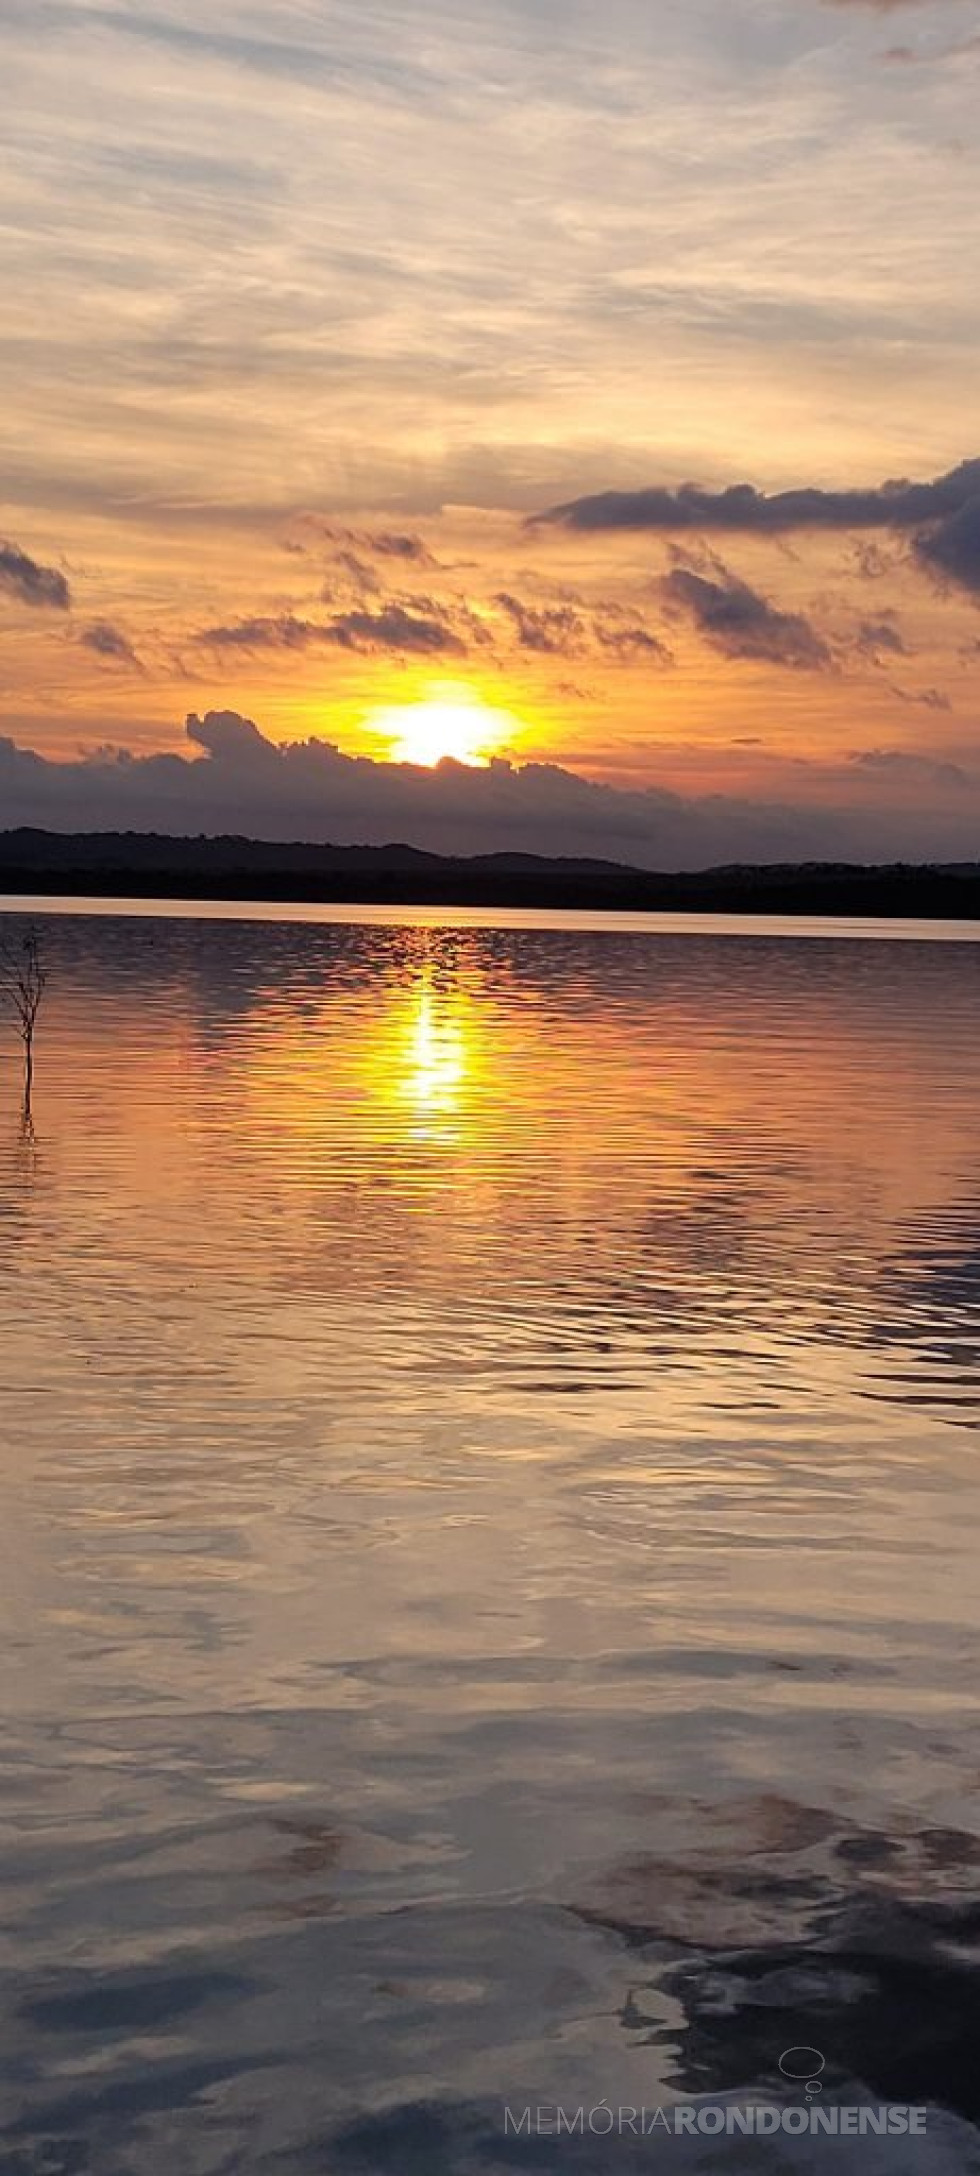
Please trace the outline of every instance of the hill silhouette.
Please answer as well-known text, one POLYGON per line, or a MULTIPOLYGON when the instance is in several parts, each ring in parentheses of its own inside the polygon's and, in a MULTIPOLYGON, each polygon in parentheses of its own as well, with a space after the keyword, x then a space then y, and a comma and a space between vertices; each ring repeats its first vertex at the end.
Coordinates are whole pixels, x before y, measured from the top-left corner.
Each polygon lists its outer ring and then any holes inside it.
POLYGON ((171 837, 159 834, 101 832, 69 834, 20 827, 0 834, 0 893, 350 903, 793 913, 959 918, 980 917, 980 863, 871 866, 829 863, 734 865, 687 873, 649 871, 609 861, 505 852, 467 857, 443 856, 399 843, 377 847, 271 843, 233 836, 171 837))

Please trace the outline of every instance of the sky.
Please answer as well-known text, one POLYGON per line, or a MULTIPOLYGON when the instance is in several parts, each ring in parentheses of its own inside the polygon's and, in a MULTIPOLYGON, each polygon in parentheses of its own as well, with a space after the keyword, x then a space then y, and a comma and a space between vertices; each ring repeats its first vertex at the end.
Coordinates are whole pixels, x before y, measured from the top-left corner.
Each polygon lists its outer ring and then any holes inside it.
POLYGON ((447 851, 588 852, 666 869, 739 859, 974 858, 980 850, 980 418, 977 414, 980 0, 243 0, 0 0, 0 66, 8 104, 0 188, 0 822, 414 843, 447 851))

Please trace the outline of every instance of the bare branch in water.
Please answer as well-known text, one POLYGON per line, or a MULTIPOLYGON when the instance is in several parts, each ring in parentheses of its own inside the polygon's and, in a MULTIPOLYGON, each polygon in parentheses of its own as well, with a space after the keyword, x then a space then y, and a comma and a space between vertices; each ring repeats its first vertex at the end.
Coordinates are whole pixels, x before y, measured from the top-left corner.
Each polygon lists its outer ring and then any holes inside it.
POLYGON ((48 978, 37 930, 31 924, 20 939, 0 942, 0 1000, 15 1017, 24 1049, 24 1091, 23 1114, 26 1121, 30 1122, 34 1061, 34 1042, 37 1017, 48 978))

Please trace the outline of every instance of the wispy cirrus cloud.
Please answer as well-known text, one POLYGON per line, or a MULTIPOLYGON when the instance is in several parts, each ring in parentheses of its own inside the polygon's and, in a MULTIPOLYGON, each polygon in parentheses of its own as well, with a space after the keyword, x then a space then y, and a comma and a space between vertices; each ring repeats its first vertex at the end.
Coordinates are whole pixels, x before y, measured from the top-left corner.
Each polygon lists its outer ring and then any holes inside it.
MULTIPOLYGON (((536 0, 387 0, 379 9, 254 0, 231 27, 221 0, 90 5, 8 0, 0 11, 0 67, 10 86, 10 170, 0 207, 24 306, 17 343, 27 365, 18 381, 18 485, 74 505, 186 504, 202 522, 207 499, 291 511, 306 503, 313 475, 333 511, 387 508, 396 534, 411 507, 457 501, 521 506, 584 490, 602 462, 610 483, 623 479, 603 418, 615 415, 626 460, 649 441, 652 412, 677 468, 689 456, 717 472, 739 442, 764 443, 781 470, 801 428, 858 459, 887 407, 886 446, 908 444, 908 395, 940 343, 943 383, 966 383, 975 306, 960 280, 970 188, 941 153, 959 115, 891 115, 877 62, 836 50, 816 7, 744 7, 736 36, 728 0, 687 12, 612 0, 602 14, 575 3, 555 40, 553 10, 536 0), (846 342, 848 397, 820 407, 821 354, 846 342), (880 203, 903 185, 902 247, 883 247, 880 203)), ((949 407, 935 404, 931 441, 945 440, 949 407)))
POLYGON ((308 512, 296 517, 284 541, 286 551, 301 554, 327 547, 337 549, 337 557, 343 562, 356 555, 359 565, 366 557, 396 562, 403 567, 432 568, 437 563, 423 538, 414 531, 398 529, 366 530, 338 525, 321 515, 308 512))
POLYGON ((824 0, 824 4, 839 7, 845 7, 883 14, 888 14, 901 9, 912 9, 924 6, 928 7, 948 5, 950 0, 824 0))

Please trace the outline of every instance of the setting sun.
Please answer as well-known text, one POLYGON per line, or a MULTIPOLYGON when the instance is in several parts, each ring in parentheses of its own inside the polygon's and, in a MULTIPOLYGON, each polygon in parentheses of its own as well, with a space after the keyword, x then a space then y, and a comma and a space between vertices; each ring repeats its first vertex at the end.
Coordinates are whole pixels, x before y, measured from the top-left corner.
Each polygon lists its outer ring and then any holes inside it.
POLYGON ((412 702, 388 706, 373 713, 366 724, 387 743, 387 754, 390 761, 433 767, 446 758, 475 767, 487 763, 492 755, 511 745, 520 729, 519 720, 509 711, 485 703, 473 692, 453 686, 412 702))

